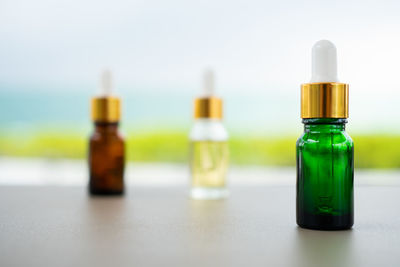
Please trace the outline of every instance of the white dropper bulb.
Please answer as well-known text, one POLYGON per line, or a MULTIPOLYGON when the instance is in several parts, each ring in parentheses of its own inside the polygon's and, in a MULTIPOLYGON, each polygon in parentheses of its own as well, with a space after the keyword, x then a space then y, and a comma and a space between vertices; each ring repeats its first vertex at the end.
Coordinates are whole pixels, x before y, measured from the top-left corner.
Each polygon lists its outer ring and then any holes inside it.
POLYGON ((311 83, 324 82, 328 83, 329 82, 338 82, 337 73, 337 56, 336 49, 335 45, 331 42, 327 40, 321 40, 314 44, 312 51, 312 74, 311 83))
POLYGON ((113 95, 112 94, 112 74, 110 70, 104 70, 101 75, 100 84, 100 95, 105 97, 113 95))
POLYGON ((204 97, 210 97, 214 95, 215 87, 215 79, 214 72, 211 70, 207 70, 204 72, 203 81, 203 91, 204 97))

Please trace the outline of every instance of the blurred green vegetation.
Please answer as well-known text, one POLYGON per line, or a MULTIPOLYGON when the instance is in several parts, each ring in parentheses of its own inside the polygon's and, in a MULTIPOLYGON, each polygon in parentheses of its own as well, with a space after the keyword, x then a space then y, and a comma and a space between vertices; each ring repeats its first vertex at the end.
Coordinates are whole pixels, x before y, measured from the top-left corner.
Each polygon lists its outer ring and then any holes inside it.
MULTIPOLYGON (((87 151, 87 136, 77 133, 65 133, 45 131, 31 135, 22 135, 0 134, 0 156, 31 157, 62 158, 85 158, 87 151)), ((231 164, 243 165, 295 166, 295 144, 297 136, 264 137, 234 136, 230 139, 231 164)), ((155 162, 172 162, 183 163, 187 161, 188 143, 187 134, 182 131, 167 131, 153 131, 149 133, 134 134, 127 137, 127 155, 129 161, 155 162)), ((360 168, 400 168, 400 136, 382 135, 366 135, 362 136, 352 136, 355 143, 355 167, 360 168)))

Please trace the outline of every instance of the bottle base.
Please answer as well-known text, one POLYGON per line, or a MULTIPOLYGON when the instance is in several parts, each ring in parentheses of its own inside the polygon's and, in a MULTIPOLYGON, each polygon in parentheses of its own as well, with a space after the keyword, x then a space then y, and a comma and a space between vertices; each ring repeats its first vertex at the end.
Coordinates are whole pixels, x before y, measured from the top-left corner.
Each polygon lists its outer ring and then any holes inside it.
POLYGON ((353 224, 353 215, 350 214, 337 216, 331 215, 321 215, 309 214, 305 214, 302 216, 297 218, 297 223, 299 227, 308 229, 317 230, 325 230, 329 231, 340 230, 347 230, 352 228, 353 224))
POLYGON ((124 191, 118 190, 97 190, 89 189, 89 194, 92 196, 120 196, 124 195, 124 191))
POLYGON ((221 199, 226 198, 229 194, 228 190, 225 188, 219 188, 199 187, 193 187, 191 190, 190 194, 191 198, 196 199, 221 199))

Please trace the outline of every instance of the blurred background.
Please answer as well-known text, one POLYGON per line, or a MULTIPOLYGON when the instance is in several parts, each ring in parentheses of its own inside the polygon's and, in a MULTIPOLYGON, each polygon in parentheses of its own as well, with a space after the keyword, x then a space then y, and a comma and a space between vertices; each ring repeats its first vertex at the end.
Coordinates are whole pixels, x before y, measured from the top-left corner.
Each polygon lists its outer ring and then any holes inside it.
POLYGON ((350 116, 347 130, 355 142, 355 167, 366 177, 373 176, 398 178, 400 163, 400 110, 399 106, 400 88, 398 63, 400 59, 400 1, 297 1, 293 0, 271 1, 185 1, 181 0, 155 1, 34 0, 2 0, 0 7, 0 183, 61 184, 85 183, 87 178, 86 155, 88 138, 92 129, 89 113, 90 98, 98 93, 99 74, 105 67, 113 70, 116 92, 123 100, 123 117, 121 127, 128 143, 128 181, 141 181, 149 184, 187 179, 188 133, 192 123, 193 98, 201 93, 203 69, 211 67, 216 71, 217 93, 224 99, 225 123, 231 135, 230 147, 233 179, 251 181, 273 181, 276 173, 281 173, 288 183, 294 183, 295 143, 303 130, 300 117, 300 84, 309 81, 311 74, 311 47, 319 39, 329 39, 337 45, 339 81, 350 84, 350 116))

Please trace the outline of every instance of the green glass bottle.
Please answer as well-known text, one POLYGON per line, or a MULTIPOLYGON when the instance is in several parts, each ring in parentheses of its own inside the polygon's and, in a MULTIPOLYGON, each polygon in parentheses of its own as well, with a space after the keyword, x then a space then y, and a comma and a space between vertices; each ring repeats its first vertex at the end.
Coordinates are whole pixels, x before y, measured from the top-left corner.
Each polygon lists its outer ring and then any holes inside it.
POLYGON ((348 229, 353 226, 354 216, 353 191, 354 161, 353 157, 354 151, 353 141, 345 131, 348 115, 348 84, 337 83, 336 64, 336 48, 331 42, 323 40, 316 43, 313 48, 313 75, 310 83, 303 84, 301 88, 301 115, 304 125, 304 132, 298 140, 296 145, 297 159, 297 192, 296 202, 297 224, 303 228, 323 230, 337 230, 348 229))
POLYGON ((346 119, 304 119, 303 121, 305 130, 303 134, 297 141, 297 222, 299 226, 306 228, 326 230, 343 229, 351 228, 353 224, 353 174, 354 170, 353 159, 353 142, 345 131, 345 127, 346 119))

